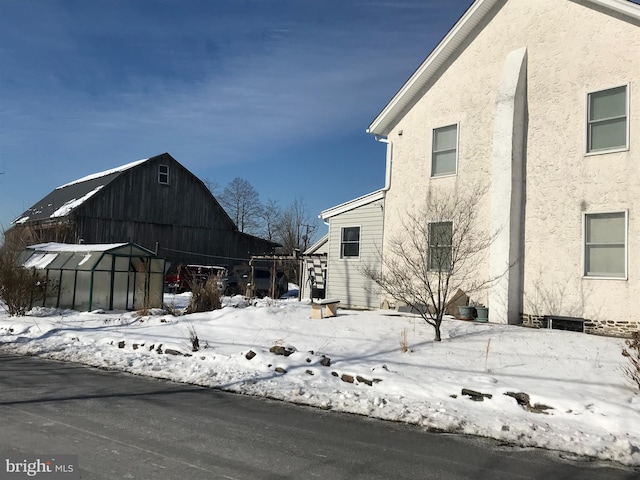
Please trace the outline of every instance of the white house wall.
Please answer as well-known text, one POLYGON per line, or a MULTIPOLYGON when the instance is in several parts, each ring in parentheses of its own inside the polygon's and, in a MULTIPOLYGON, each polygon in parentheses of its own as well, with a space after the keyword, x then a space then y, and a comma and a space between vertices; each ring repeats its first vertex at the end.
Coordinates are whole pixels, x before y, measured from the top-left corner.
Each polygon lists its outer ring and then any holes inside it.
POLYGON ((369 308, 380 308, 380 296, 374 284, 362 274, 362 268, 369 265, 379 268, 383 234, 384 201, 380 199, 367 204, 329 218, 328 267, 326 298, 340 298, 340 307, 369 308), (356 258, 341 258, 341 233, 343 227, 360 227, 360 255, 356 258))
MULTIPOLYGON (((593 329, 614 321, 638 322, 629 312, 640 289, 640 214, 638 199, 640 192, 640 29, 637 22, 590 7, 591 3, 567 0, 508 0, 428 88, 423 95, 389 132, 388 139, 394 144, 390 188, 386 196, 385 218, 386 238, 401 231, 400 218, 405 211, 420 203, 428 191, 456 189, 461 192, 480 185, 496 191, 492 182, 514 182, 511 175, 494 175, 493 162, 495 152, 497 96, 505 75, 505 63, 510 53, 524 50, 526 71, 524 144, 524 227, 520 229, 518 258, 523 262, 521 313, 510 310, 506 317, 492 318, 490 305, 490 321, 516 323, 521 315, 553 315, 579 317, 591 320, 593 329), (583 277, 583 212, 603 212, 628 210, 628 280, 600 280, 583 277), (585 155, 586 98, 588 93, 627 84, 630 91, 630 150, 597 155, 585 155), (458 123, 458 167, 456 175, 436 178, 430 177, 432 129, 458 123)), ((509 198, 487 194, 478 206, 477 221, 487 226, 495 225, 495 210, 512 208, 509 198), (503 202, 498 209, 491 202, 503 202)), ((477 274, 487 279, 490 274, 488 251, 477 267, 477 274)), ((488 291, 477 300, 495 303, 488 291)))

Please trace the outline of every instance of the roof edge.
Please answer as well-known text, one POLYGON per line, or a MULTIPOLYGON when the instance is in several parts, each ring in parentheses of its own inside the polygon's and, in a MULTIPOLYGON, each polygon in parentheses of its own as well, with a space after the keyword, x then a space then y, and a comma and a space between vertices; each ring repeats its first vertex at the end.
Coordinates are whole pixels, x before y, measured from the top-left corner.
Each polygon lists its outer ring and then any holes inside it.
POLYGON ((345 212, 352 210, 356 208, 381 199, 384 198, 386 189, 381 189, 370 193, 338 205, 329 209, 323 210, 318 217, 324 220, 345 212))
POLYGON ((316 242, 301 254, 304 255, 311 255, 315 253, 320 247, 327 243, 329 238, 329 234, 327 233, 316 242))
MULTIPOLYGON (((468 9, 422 63, 372 122, 366 130, 367 133, 381 136, 387 136, 397 118, 426 84, 462 43, 472 34, 474 29, 485 17, 500 0, 476 0, 468 9)), ((568 0, 574 2, 590 3, 617 13, 625 15, 636 20, 640 20, 640 5, 629 0, 568 0)))
POLYGON ((136 161, 128 163, 124 165, 103 171, 90 174, 86 176, 72 181, 60 186, 56 187, 55 190, 59 190, 69 186, 85 182, 91 180, 99 178, 116 173, 123 172, 132 168, 149 160, 155 157, 148 157, 150 158, 143 159, 136 161))
POLYGON ((409 100, 404 98, 414 93, 427 82, 439 67, 450 56, 450 51, 460 44, 467 37, 469 30, 464 28, 469 24, 476 25, 484 18, 486 12, 499 0, 476 0, 465 12, 400 89, 367 128, 367 133, 384 136, 388 135, 388 128, 397 114, 405 107, 409 100))
MULTIPOLYGON (((629 16, 636 19, 640 19, 640 4, 635 3, 629 0, 586 0, 589 2, 612 10, 629 16)), ((575 2, 577 0, 570 0, 575 2)))

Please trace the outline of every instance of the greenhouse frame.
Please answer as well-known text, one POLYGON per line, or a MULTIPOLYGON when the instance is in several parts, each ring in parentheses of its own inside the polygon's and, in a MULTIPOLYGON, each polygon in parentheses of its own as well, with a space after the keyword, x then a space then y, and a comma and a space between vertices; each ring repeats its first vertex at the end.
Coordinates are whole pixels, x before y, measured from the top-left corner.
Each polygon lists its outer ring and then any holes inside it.
POLYGON ((19 261, 22 266, 33 271, 38 280, 36 284, 39 291, 34 293, 31 307, 38 306, 57 308, 67 308, 81 311, 106 310, 135 310, 162 307, 165 259, 158 257, 154 252, 132 243, 102 244, 78 244, 44 243, 27 247, 21 254, 19 261))

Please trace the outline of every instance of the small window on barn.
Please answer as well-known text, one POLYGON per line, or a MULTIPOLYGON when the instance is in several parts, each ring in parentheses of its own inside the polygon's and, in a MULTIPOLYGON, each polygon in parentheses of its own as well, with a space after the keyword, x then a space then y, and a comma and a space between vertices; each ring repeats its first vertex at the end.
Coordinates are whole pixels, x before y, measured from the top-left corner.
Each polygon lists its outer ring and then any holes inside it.
POLYGON ((169 183, 169 166, 167 165, 159 165, 158 168, 158 182, 161 184, 168 185, 169 183))

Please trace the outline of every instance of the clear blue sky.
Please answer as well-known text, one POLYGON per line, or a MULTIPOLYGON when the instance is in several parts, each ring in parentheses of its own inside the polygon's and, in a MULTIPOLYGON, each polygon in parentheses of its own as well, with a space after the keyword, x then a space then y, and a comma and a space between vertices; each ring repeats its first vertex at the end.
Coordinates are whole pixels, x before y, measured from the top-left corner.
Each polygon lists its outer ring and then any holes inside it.
POLYGON ((314 218, 323 210, 383 187, 386 149, 364 130, 470 5, 470 0, 0 0, 0 173, 0 229, 9 227, 11 221, 56 187, 80 177, 167 151, 200 179, 214 181, 222 188, 236 176, 247 180, 259 191, 262 202, 273 199, 284 208, 301 196, 314 218))

